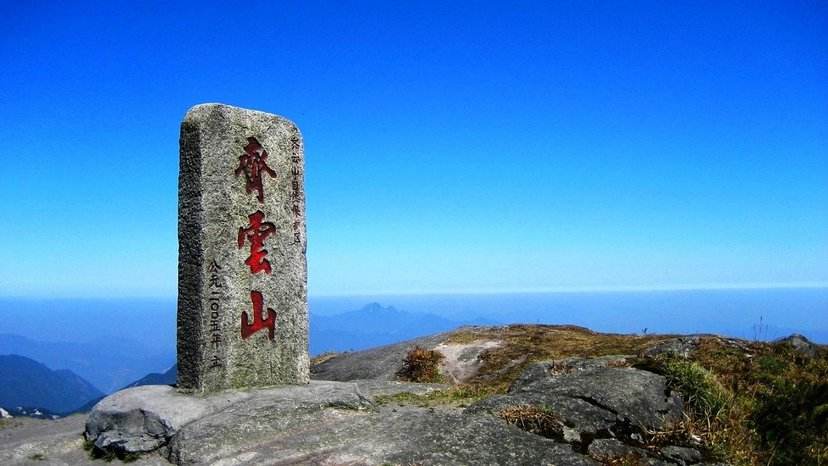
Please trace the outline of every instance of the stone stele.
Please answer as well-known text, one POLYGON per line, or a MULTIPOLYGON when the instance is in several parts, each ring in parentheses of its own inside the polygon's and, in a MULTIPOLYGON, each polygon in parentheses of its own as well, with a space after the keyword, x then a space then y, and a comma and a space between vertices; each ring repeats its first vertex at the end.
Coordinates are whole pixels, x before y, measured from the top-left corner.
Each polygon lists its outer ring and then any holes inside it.
POLYGON ((298 128, 291 122, 279 116, 220 104, 201 104, 190 109, 181 124, 180 149, 178 235, 179 239, 177 341, 179 389, 203 394, 223 389, 290 384, 307 384, 309 380, 306 243, 303 143, 298 128))

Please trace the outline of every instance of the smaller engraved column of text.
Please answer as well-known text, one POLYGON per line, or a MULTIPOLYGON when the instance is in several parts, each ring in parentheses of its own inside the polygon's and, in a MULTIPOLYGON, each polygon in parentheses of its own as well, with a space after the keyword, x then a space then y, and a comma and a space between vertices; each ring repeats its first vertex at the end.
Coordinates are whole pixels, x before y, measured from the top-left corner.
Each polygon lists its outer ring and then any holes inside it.
POLYGON ((211 356, 209 362, 209 369, 219 369, 224 366, 221 355, 221 349, 223 344, 223 340, 221 326, 222 299, 222 283, 220 274, 221 268, 214 258, 208 267, 209 276, 208 289, 208 299, 210 316, 209 323, 209 339, 211 356))

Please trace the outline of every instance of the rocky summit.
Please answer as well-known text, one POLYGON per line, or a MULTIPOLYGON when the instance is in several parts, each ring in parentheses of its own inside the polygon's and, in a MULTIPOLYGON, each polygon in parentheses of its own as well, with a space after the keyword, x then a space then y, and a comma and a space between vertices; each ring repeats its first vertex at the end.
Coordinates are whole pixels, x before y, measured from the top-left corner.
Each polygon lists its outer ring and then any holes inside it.
MULTIPOLYGON (((442 464, 671 465, 733 464, 714 431, 700 426, 699 398, 707 395, 677 375, 676 368, 701 368, 700 361, 713 355, 753 359, 775 345, 787 345, 798 358, 814 356, 785 341, 767 344, 710 336, 606 335, 575 327, 536 326, 472 327, 364 351, 324 355, 313 360, 311 384, 222 391, 203 395, 184 394, 171 386, 150 385, 125 389, 101 400, 87 416, 77 415, 55 421, 10 419, 0 427, 0 464, 100 464, 101 459, 128 460, 140 464, 385 464, 416 465, 442 464)), ((721 421, 708 411, 710 425, 721 421)))

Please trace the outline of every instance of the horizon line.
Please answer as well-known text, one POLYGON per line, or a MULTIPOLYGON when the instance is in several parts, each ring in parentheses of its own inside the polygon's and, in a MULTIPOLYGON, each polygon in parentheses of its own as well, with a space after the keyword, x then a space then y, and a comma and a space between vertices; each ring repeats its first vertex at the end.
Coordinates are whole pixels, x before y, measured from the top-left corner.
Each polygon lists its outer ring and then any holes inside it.
POLYGON ((463 290, 442 290, 409 291, 403 292, 395 291, 359 292, 344 294, 329 294, 325 293, 308 295, 313 298, 324 298, 372 296, 410 296, 443 295, 489 295, 512 294, 596 293, 653 292, 684 291, 751 290, 792 289, 823 289, 828 288, 828 282, 795 282, 791 283, 758 283, 736 284, 698 284, 651 286, 625 286, 593 287, 589 286, 579 287, 552 287, 520 288, 496 290, 467 289, 463 290))
MULTIPOLYGON (((475 289, 398 291, 362 291, 350 293, 315 293, 307 295, 309 299, 322 298, 349 298, 383 296, 442 296, 531 294, 634 293, 685 291, 722 291, 792 289, 823 289, 828 288, 828 282, 793 282, 789 283, 704 284, 671 285, 649 286, 616 286, 548 287, 520 288, 493 290, 475 289)), ((41 296, 31 295, 0 295, 0 300, 41 300, 45 301, 62 299, 93 300, 172 300, 177 299, 177 295, 126 295, 121 296, 103 295, 83 295, 73 294, 41 296)))

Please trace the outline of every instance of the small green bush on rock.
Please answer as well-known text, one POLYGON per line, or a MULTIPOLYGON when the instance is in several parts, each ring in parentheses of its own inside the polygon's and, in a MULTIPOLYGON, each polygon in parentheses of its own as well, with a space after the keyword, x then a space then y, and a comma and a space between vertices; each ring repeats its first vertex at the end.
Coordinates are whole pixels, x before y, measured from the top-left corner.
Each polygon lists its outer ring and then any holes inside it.
POLYGON ((683 394, 687 402, 698 416, 717 419, 723 415, 728 406, 730 399, 732 398, 713 373, 696 362, 683 360, 668 360, 663 367, 663 371, 668 380, 670 386, 683 394))

